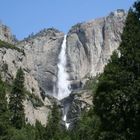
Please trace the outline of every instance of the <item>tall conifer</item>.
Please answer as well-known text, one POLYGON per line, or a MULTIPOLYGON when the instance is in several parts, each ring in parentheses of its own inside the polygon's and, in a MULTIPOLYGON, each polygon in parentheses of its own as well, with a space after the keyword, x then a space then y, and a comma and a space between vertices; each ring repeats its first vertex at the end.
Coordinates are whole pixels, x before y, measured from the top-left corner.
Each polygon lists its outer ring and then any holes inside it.
POLYGON ((122 36, 122 42, 119 48, 121 55, 119 58, 116 53, 113 54, 109 63, 105 68, 104 73, 101 75, 96 94, 94 98, 95 108, 95 113, 100 117, 101 123, 101 128, 100 139, 117 139, 121 140, 121 139, 125 140, 132 139, 136 140, 139 138, 140 126, 140 70, 140 1, 138 1, 134 4, 133 8, 129 10, 124 29, 122 36))
POLYGON ((22 69, 20 69, 22 68, 18 69, 15 80, 14 81, 12 91, 10 95, 9 110, 10 108, 11 114, 11 121, 14 127, 15 126, 17 128, 21 128, 24 124, 25 123, 24 116, 24 108, 23 104, 24 96, 24 74, 22 69))

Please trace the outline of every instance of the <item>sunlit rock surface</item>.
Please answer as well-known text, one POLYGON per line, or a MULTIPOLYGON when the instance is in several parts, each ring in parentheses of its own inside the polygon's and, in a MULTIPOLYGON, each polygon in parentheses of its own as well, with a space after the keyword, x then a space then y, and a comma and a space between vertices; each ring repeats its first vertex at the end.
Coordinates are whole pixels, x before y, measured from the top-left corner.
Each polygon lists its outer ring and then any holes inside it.
POLYGON ((16 40, 15 35, 14 37, 9 27, 5 25, 0 22, 0 40, 6 41, 6 42, 14 44, 16 40))
POLYGON ((93 20, 88 22, 80 23, 72 27, 68 34, 67 39, 67 53, 69 61, 69 66, 68 64, 70 74, 71 76, 71 80, 82 80, 86 78, 87 77, 94 76, 98 73, 104 72, 103 71, 104 67, 107 63, 113 51, 118 48, 119 45, 121 41, 121 34, 123 30, 124 25, 127 14, 125 11, 121 10, 117 10, 117 11, 110 13, 110 15, 106 17, 93 20))

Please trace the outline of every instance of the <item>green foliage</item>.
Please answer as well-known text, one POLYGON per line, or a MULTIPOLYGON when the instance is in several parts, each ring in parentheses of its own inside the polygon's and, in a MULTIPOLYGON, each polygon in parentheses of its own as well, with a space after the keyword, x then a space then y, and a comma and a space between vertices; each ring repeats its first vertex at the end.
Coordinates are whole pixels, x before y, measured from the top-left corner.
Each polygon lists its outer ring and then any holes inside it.
POLYGON ((35 136, 35 140, 44 140, 44 136, 46 131, 45 130, 45 129, 41 124, 40 122, 36 121, 36 125, 35 128, 36 126, 35 134, 36 138, 35 136))
POLYGON ((5 83, 3 82, 2 81, 0 76, 0 140, 6 140, 6 136, 8 135, 8 131, 9 125, 8 127, 9 119, 9 114, 7 106, 6 93, 5 83))
POLYGON ((95 92, 97 87, 99 75, 96 75, 98 76, 88 78, 88 80, 86 82, 84 89, 93 90, 91 91, 95 92))
POLYGON ((80 120, 79 121, 74 129, 70 131, 70 135, 72 140, 98 140, 99 131, 100 127, 98 126, 100 126, 100 122, 99 117, 95 116, 97 115, 95 114, 93 109, 91 109, 88 113, 84 113, 80 120))
POLYGON ((17 129, 13 127, 9 128, 7 138, 6 140, 35 140, 35 128, 33 126, 27 125, 26 126, 21 128, 22 129, 17 129))
POLYGON ((5 86, 0 77, 0 116, 4 114, 2 113, 5 113, 7 110, 7 104, 5 92, 5 86))
POLYGON ((61 140, 61 133, 60 122, 61 116, 60 111, 56 103, 54 103, 52 110, 52 112, 49 119, 48 124, 46 128, 46 131, 45 138, 49 140, 61 140))
POLYGON ((135 3, 134 10, 130 9, 126 21, 126 25, 123 32, 122 37, 122 42, 119 48, 121 55, 119 58, 116 52, 113 54, 109 63, 105 68, 104 73, 100 77, 100 78, 94 99, 95 109, 95 113, 100 117, 101 123, 99 139, 106 140, 125 140, 132 139, 136 140, 139 138, 140 130, 140 124, 139 126, 140 118, 140 101, 139 103, 140 97, 140 87, 139 89, 140 81, 140 46, 139 48, 140 40, 140 11, 139 6, 140 8, 140 3, 139 1, 135 3))
POLYGON ((61 115, 58 106, 54 104, 51 115, 50 116, 49 121, 46 127, 42 126, 40 122, 37 121, 35 126, 32 126, 28 124, 25 124, 24 114, 23 105, 23 101, 25 94, 29 97, 30 96, 35 103, 36 101, 35 106, 41 105, 43 103, 38 103, 39 98, 30 95, 29 93, 25 92, 24 85, 24 74, 21 68, 17 71, 17 74, 12 87, 5 83, 3 83, 0 77, 0 140, 48 140, 70 140, 70 138, 66 131, 60 126, 61 115), (10 101, 9 104, 9 108, 8 108, 6 95, 7 91, 11 91, 10 95, 9 96, 10 101))
POLYGON ((0 48, 4 48, 17 50, 18 52, 22 52, 24 55, 24 50, 21 49, 13 45, 8 43, 1 40, 0 41, 0 48))
POLYGON ((41 102, 41 98, 40 100, 38 96, 37 98, 37 96, 26 91, 28 101, 29 100, 30 100, 35 108, 38 107, 40 107, 44 105, 42 101, 41 102))
POLYGON ((11 121, 14 127, 15 126, 17 128, 22 128, 20 127, 24 126, 25 121, 24 118, 25 120, 24 113, 24 107, 23 105, 24 95, 25 97, 24 92, 24 74, 21 68, 19 69, 18 69, 15 80, 14 81, 12 90, 10 96, 9 108, 11 113, 11 121))

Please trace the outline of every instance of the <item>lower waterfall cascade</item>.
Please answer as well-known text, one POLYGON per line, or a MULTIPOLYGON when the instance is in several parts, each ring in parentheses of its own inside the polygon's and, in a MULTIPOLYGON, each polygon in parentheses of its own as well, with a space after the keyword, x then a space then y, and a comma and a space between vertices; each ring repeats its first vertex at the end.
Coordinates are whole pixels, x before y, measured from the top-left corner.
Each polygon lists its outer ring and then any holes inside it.
POLYGON ((66 129, 68 129, 70 124, 71 123, 67 123, 67 118, 66 113, 63 118, 63 120, 65 123, 66 129))

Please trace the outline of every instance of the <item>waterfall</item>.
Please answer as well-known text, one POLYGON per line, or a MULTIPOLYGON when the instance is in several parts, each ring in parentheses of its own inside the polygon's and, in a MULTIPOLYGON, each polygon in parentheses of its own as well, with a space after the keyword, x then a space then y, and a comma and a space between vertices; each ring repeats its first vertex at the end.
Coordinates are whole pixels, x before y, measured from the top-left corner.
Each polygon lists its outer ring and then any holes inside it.
POLYGON ((58 65, 57 63, 58 70, 58 74, 57 89, 58 89, 56 97, 60 100, 68 96, 69 96, 69 95, 71 92, 69 88, 69 80, 68 82, 69 76, 66 70, 67 61, 66 50, 66 36, 65 34, 64 38, 61 48, 61 50, 58 58, 59 60, 58 65))
POLYGON ((71 123, 67 123, 67 120, 66 113, 63 118, 63 120, 65 123, 66 128, 68 129, 70 124, 71 123))
MULTIPOLYGON (((57 82, 57 90, 56 97, 58 100, 62 100, 63 98, 68 97, 71 92, 70 88, 69 87, 70 84, 68 80, 69 78, 69 74, 68 74, 66 69, 67 67, 67 62, 66 47, 66 36, 65 34, 64 38, 61 48, 60 53, 58 59, 59 60, 57 65, 58 69, 57 82)), ((68 129, 70 124, 68 123, 67 122, 67 106, 64 105, 63 111, 63 115, 62 119, 64 122, 67 129, 68 129)))

